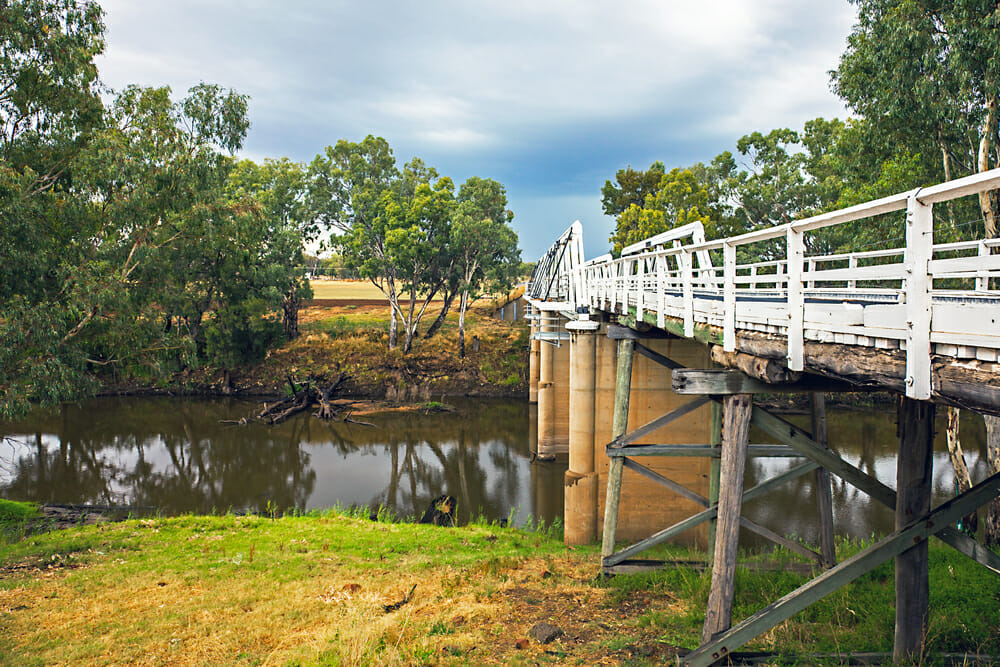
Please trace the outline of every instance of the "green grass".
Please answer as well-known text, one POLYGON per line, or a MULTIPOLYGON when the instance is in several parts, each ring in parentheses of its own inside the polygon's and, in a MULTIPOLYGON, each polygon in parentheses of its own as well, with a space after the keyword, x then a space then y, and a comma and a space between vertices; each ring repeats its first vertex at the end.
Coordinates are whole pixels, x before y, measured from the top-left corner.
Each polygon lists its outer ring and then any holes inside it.
MULTIPOLYGON (((369 520, 366 508, 281 517, 233 516, 157 518, 87 526, 0 543, 0 664, 106 663, 357 665, 361 664, 591 664, 610 661, 623 664, 660 664, 678 647, 692 649, 699 644, 711 573, 684 567, 628 576, 599 578, 597 546, 565 548, 559 524, 507 529, 481 522, 460 528, 443 528, 369 520), (514 645, 540 619, 562 627, 568 636, 550 645, 514 645), (394 612, 384 610, 417 585, 412 600, 394 612)), ((776 652, 799 657, 826 653, 891 652, 894 620, 893 566, 890 561, 738 650, 776 652)), ((935 654, 946 652, 1000 653, 1000 579, 945 546, 930 543, 931 610, 925 664, 937 664, 935 654)), ((737 574, 733 616, 737 623, 807 581, 808 576, 789 572, 754 572, 741 567, 737 574)), ((704 560, 705 553, 677 547, 660 547, 657 556, 678 560, 704 560)), ((846 558, 868 545, 845 541, 838 546, 838 558, 846 558)), ((795 561, 797 557, 781 552, 746 560, 795 561)))
MULTIPOLYGON (((798 654, 856 652, 892 653, 895 587, 892 560, 814 604, 740 649, 798 654)), ((931 599, 926 653, 930 654, 970 652, 1000 655, 1000 578, 940 542, 931 541, 929 558, 931 599)), ((711 582, 711 572, 679 568, 653 573, 615 577, 601 583, 611 589, 610 601, 619 603, 640 591, 655 595, 670 595, 690 603, 686 613, 665 613, 656 609, 639 617, 637 625, 655 630, 664 642, 693 648, 698 645, 711 582)), ((737 570, 733 608, 734 623, 757 612, 808 581, 808 576, 792 572, 757 572, 742 568, 737 570)), ((838 546, 838 560, 844 560, 870 544, 846 540, 838 546)), ((746 560, 775 559, 775 554, 750 557, 746 560)), ((787 552, 777 554, 777 560, 790 559, 787 552)))
POLYGON ((33 503, 14 501, 4 499, 0 499, 0 524, 19 523, 41 516, 37 504, 33 503))

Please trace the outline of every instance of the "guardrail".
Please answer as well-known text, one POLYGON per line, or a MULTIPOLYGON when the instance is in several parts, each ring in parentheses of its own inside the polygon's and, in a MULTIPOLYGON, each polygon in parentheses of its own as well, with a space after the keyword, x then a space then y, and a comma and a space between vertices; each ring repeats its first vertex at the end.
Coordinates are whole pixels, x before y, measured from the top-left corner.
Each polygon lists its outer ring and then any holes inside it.
POLYGON ((787 337, 787 363, 791 370, 803 370, 805 340, 906 349, 906 395, 923 400, 931 396, 931 355, 935 353, 995 362, 1000 348, 1000 290, 990 287, 1000 284, 1000 239, 938 244, 933 243, 933 204, 1000 188, 1000 168, 931 187, 917 189, 837 211, 725 239, 706 241, 697 222, 627 247, 619 259, 606 256, 583 263, 581 253, 570 262, 555 261, 570 240, 582 248, 582 230, 576 222, 546 254, 546 269, 533 275, 528 296, 541 301, 554 299, 601 310, 634 308, 640 321, 646 312, 655 313, 657 325, 663 327, 667 317, 683 320, 684 336, 693 336, 696 323, 721 327, 724 350, 735 351, 737 330, 761 331, 787 337), (905 209, 906 244, 894 249, 806 257, 805 235, 820 230, 905 209), (783 240, 784 259, 738 264, 736 251, 743 246, 783 240), (712 266, 710 252, 722 251, 722 267, 712 266))

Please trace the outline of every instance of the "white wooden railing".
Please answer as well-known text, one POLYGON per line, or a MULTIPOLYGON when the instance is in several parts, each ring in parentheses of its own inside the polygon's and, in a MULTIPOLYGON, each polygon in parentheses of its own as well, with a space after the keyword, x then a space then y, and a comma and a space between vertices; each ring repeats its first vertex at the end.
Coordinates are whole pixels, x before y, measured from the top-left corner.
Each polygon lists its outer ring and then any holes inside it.
POLYGON ((547 253, 544 273, 537 270, 527 293, 534 301, 559 300, 575 313, 583 308, 625 313, 634 307, 636 319, 653 318, 663 328, 668 317, 683 322, 683 335, 693 337, 697 324, 721 327, 724 350, 734 351, 737 330, 761 331, 787 338, 787 363, 791 370, 803 370, 805 340, 907 350, 906 395, 920 399, 931 398, 931 354, 996 362, 1000 346, 1000 239, 940 244, 933 243, 933 204, 1000 188, 1000 168, 931 187, 922 188, 802 220, 725 239, 706 241, 700 223, 685 226, 625 248, 618 260, 608 255, 583 263, 581 253, 570 262, 555 261, 569 241, 582 249, 582 229, 576 222, 547 253), (806 234, 904 209, 906 245, 892 249, 817 256, 806 256, 806 234), (738 249, 766 242, 784 249, 784 258, 738 264, 738 249), (722 267, 712 266, 711 253, 721 251, 722 267))
POLYGON ((538 261, 528 284, 526 295, 529 300, 542 301, 555 301, 583 306, 588 302, 582 275, 579 269, 583 266, 582 224, 576 220, 556 241, 538 261))

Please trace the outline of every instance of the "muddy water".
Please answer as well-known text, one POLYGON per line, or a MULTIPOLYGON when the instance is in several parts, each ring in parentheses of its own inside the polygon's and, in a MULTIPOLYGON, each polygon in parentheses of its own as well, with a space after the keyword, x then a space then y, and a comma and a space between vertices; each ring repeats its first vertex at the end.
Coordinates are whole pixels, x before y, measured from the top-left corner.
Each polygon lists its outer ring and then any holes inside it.
MULTIPOLYGON (((480 514, 494 520, 511 518, 519 524, 538 517, 550 522, 562 515, 564 461, 547 463, 532 461, 529 427, 530 408, 525 401, 483 400, 455 401, 455 413, 387 413, 363 417, 376 427, 323 422, 304 414, 278 426, 222 424, 253 413, 257 404, 229 400, 128 398, 95 400, 35 412, 23 422, 0 424, 0 495, 12 499, 62 503, 119 504, 156 508, 164 514, 234 511, 305 510, 336 506, 387 506, 398 516, 420 515, 431 499, 445 492, 458 498, 461 521, 480 514)), ((892 411, 844 412, 829 414, 830 445, 849 461, 894 487, 895 424, 892 411)), ((815 540, 813 487, 811 474, 747 506, 747 516, 784 533, 815 540)), ((838 533, 862 538, 891 530, 892 514, 834 478, 835 521, 838 533)), ((974 480, 986 477, 983 421, 970 415, 962 424, 962 438, 974 480)), ((935 504, 953 495, 954 486, 942 433, 935 452, 935 504)), ((747 486, 796 465, 798 459, 756 459, 747 468, 747 486)))

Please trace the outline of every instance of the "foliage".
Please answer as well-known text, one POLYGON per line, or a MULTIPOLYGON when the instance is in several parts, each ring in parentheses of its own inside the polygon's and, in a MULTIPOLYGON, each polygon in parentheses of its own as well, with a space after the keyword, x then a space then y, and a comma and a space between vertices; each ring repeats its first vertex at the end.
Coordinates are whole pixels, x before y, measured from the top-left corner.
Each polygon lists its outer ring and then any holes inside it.
MULTIPOLYGON (((832 77, 835 89, 871 129, 872 135, 905 147, 913 155, 939 156, 943 179, 986 170, 1000 162, 996 139, 1000 85, 1000 63, 994 55, 1000 50, 1000 17, 994 3, 977 0, 926 3, 915 0, 854 0, 858 7, 858 21, 848 40, 848 47, 832 77)), ((987 236, 997 236, 995 196, 982 195, 980 201, 987 236)))
POLYGON ((648 197, 655 194, 659 187, 665 171, 664 163, 656 161, 645 171, 634 170, 630 165, 623 169, 619 169, 616 174, 617 185, 607 180, 602 188, 602 207, 605 215, 614 216, 619 216, 631 206, 643 207, 648 197))
MULTIPOLYGON (((226 193, 234 161, 226 155, 240 148, 249 126, 246 96, 205 82, 193 87, 182 101, 172 102, 169 88, 126 87, 103 106, 97 94, 97 72, 93 59, 104 48, 100 6, 72 0, 24 0, 6 4, 0 26, 0 126, 0 245, 5 251, 0 277, 0 415, 11 416, 25 410, 28 400, 67 401, 93 390, 97 376, 149 378, 210 359, 223 364, 261 353, 260 340, 249 346, 248 339, 268 329, 267 319, 281 308, 283 297, 303 287, 292 267, 300 263, 302 227, 281 217, 275 200, 251 196, 247 178, 226 193)), ((277 177, 255 190, 276 191, 277 177)))
POLYGON ((699 221, 708 228, 712 227, 718 218, 716 208, 711 206, 708 185, 695 174, 695 167, 686 169, 676 168, 662 175, 654 190, 646 194, 645 199, 641 204, 631 203, 618 215, 616 228, 610 239, 615 255, 620 254, 623 247, 676 227, 699 221))
POLYGON ((345 267, 372 282, 386 297, 392 310, 387 341, 390 349, 397 346, 397 323, 402 322, 404 335, 403 351, 410 352, 420 321, 434 296, 443 291, 444 306, 432 330, 440 326, 455 295, 461 291, 467 293, 488 278, 508 278, 508 268, 520 260, 516 252, 516 238, 511 230, 495 232, 477 228, 487 220, 504 228, 510 219, 503 187, 491 179, 470 178, 455 198, 453 182, 415 157, 399 171, 392 151, 385 139, 369 135, 360 144, 342 140, 315 158, 308 168, 308 203, 312 219, 323 228, 335 231, 330 241, 339 250, 345 267))
POLYGON ((502 184, 491 179, 471 177, 461 187, 451 230, 452 262, 460 300, 459 321, 459 357, 465 357, 465 315, 474 292, 486 284, 498 290, 506 289, 512 283, 520 263, 517 235, 509 225, 514 215, 507 208, 506 192, 502 184))

